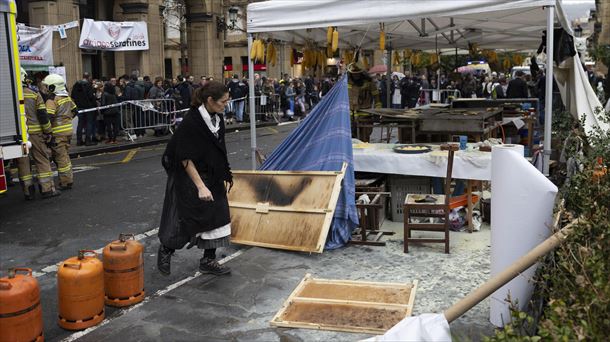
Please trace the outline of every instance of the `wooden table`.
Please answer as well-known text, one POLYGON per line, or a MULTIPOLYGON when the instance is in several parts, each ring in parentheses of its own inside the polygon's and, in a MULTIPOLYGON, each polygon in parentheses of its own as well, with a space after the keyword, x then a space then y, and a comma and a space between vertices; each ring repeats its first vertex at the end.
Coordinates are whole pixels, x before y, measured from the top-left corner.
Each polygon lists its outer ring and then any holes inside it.
MULTIPOLYGON (((502 124, 502 112, 501 108, 456 109, 446 108, 412 109, 385 109, 371 109, 361 110, 361 112, 369 114, 374 118, 366 118, 360 117, 356 122, 357 127, 399 127, 399 143, 415 143, 416 133, 451 135, 468 135, 478 142, 485 136, 490 134, 502 124), (410 142, 405 139, 406 133, 410 133, 410 142)), ((357 138, 364 141, 368 141, 368 137, 358 137, 357 138)))

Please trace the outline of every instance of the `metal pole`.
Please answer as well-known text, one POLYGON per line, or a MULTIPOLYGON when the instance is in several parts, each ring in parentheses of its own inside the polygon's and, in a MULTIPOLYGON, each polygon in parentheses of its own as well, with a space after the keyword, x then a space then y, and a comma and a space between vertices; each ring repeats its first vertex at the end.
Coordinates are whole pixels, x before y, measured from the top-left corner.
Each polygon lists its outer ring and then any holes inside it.
POLYGON ((251 150, 252 170, 256 170, 256 146, 257 148, 256 139, 256 125, 255 108, 254 75, 254 65, 250 55, 251 48, 253 43, 253 38, 252 34, 248 34, 248 63, 249 93, 249 108, 250 128, 251 150))
POLYGON ((392 108, 392 99, 391 90, 393 86, 393 83, 391 75, 392 50, 392 46, 388 45, 386 61, 386 68, 387 66, 386 75, 386 108, 392 108))
POLYGON ((549 166, 551 151, 552 116, 553 114, 552 102, 553 90, 553 48, 554 6, 547 6, 547 24, 546 47, 547 56, 546 65, 545 96, 545 125, 544 129, 543 172, 545 176, 549 176, 549 166))

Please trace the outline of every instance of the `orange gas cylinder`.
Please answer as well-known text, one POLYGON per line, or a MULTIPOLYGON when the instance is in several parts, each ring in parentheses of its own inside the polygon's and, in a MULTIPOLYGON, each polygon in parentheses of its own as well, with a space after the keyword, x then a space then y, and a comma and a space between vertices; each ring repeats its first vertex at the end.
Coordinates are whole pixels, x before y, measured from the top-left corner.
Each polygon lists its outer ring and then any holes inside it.
POLYGON ((89 250, 80 250, 77 257, 69 258, 60 264, 58 270, 58 287, 59 323, 60 327, 70 330, 81 330, 95 325, 102 321, 105 315, 104 306, 104 288, 103 267, 102 263, 97 257, 97 253, 89 250))
POLYGON ((136 241, 133 234, 120 234, 118 240, 112 242, 105 247, 103 251, 104 280, 105 284, 105 303, 110 306, 121 307, 131 305, 141 301, 145 298, 144 285, 143 252, 143 247, 140 243, 136 241))
POLYGON ((0 342, 6 342, 35 341, 37 342, 44 341, 43 332, 42 310, 40 304, 40 295, 38 283, 36 279, 32 277, 32 270, 28 268, 15 268, 9 270, 9 274, 8 278, 0 278, 0 342), (15 274, 19 271, 23 271, 28 273, 27 275, 15 274))

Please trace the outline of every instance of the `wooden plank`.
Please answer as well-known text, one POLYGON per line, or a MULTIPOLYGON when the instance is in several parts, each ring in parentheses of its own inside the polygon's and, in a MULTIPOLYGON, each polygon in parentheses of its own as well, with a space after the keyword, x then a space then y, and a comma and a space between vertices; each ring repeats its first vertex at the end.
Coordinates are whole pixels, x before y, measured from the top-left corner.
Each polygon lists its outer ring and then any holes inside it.
POLYGON ((373 308, 385 309, 389 308, 402 309, 407 309, 409 305, 407 304, 399 304, 380 302, 353 301, 349 300, 343 300, 320 298, 298 297, 293 297, 292 302, 312 303, 327 304, 338 304, 350 306, 364 307, 373 308))
POLYGON ((373 286, 380 287, 401 288, 410 289, 414 286, 412 284, 404 283, 375 282, 363 281, 339 280, 335 280, 316 278, 312 278, 312 282, 319 283, 338 284, 354 286, 373 286))
POLYGON ((336 207, 341 188, 342 181, 344 177, 347 167, 347 163, 343 163, 341 173, 336 177, 335 182, 330 200, 330 207, 331 211, 327 213, 321 233, 318 240, 318 245, 321 246, 321 250, 318 252, 321 253, 322 252, 334 214, 336 207))
POLYGON ((278 249, 300 252, 307 252, 311 253, 316 251, 312 251, 312 247, 308 246, 302 246, 286 245, 274 243, 267 243, 254 241, 234 238, 232 236, 231 241, 232 243, 258 247, 278 249))
POLYGON ((272 321, 271 324, 273 326, 289 328, 300 328, 318 330, 327 330, 344 332, 357 333, 362 333, 378 335, 384 333, 388 330, 380 329, 375 329, 371 328, 349 327, 330 325, 326 325, 307 323, 298 322, 278 321, 272 321))
POLYGON ((410 317, 412 314, 413 307, 414 305, 415 295, 417 290, 418 280, 414 280, 412 284, 413 287, 412 287, 408 304, 408 308, 406 317, 410 317))
POLYGON ((260 204, 266 207, 267 212, 277 211, 286 212, 291 212, 312 213, 325 214, 331 210, 329 209, 318 209, 302 208, 286 207, 282 207, 268 206, 268 202, 262 203, 253 204, 238 202, 231 202, 230 204, 231 208, 254 209, 260 208, 260 204), (263 205, 267 203, 267 206, 263 205))
POLYGON ((257 175, 312 175, 332 177, 333 176, 340 173, 342 171, 272 171, 250 170, 236 170, 231 172, 234 175, 246 175, 250 174, 257 175))

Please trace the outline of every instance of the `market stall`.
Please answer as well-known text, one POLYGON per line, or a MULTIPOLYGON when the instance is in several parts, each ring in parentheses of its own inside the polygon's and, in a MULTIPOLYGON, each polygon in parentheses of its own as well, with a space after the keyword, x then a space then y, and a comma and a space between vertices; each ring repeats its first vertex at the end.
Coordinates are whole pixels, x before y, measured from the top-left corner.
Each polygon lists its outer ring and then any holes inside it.
MULTIPOLYGON (((564 14, 560 1, 552 0, 473 0, 466 3, 447 0, 430 2, 407 0, 388 0, 380 7, 378 1, 338 0, 317 0, 293 2, 289 1, 273 0, 248 4, 247 28, 250 48, 254 35, 270 37, 295 44, 302 44, 307 41, 326 46, 327 27, 337 27, 340 32, 338 48, 377 48, 379 44, 380 23, 384 23, 388 49, 406 48, 417 49, 467 48, 470 43, 476 43, 481 49, 536 49, 540 45, 542 31, 547 30, 546 46, 549 51, 553 51, 554 37, 553 29, 555 18, 570 35, 572 30, 564 14)), ((562 97, 571 99, 570 108, 579 108, 572 111, 574 116, 587 116, 586 130, 601 124, 592 114, 599 101, 595 101, 590 85, 582 81, 582 70, 573 67, 579 60, 577 55, 571 59, 571 71, 562 72, 562 97)), ((545 121, 544 141, 545 174, 548 174, 548 162, 551 152, 551 112, 545 121)), ((549 54, 546 60, 546 84, 553 83, 553 54, 549 54)), ((256 146, 254 121, 252 124, 252 157, 254 168, 256 146)), ((545 108, 551 108, 552 98, 551 87, 546 87, 545 108)), ((250 61, 250 76, 253 83, 253 65, 250 61)), ((252 88, 250 96, 254 96, 252 88)))
MULTIPOLYGON (((455 135, 466 135, 472 140, 478 142, 485 138, 494 136, 494 130, 502 124, 502 109, 495 107, 487 108, 460 109, 444 108, 392 109, 364 109, 360 111, 371 115, 367 117, 356 117, 355 124, 358 128, 365 127, 377 127, 391 129, 398 128, 398 139, 400 143, 418 142, 417 135, 425 135, 429 137, 433 135, 441 136, 446 141, 451 141, 450 136, 455 135)), ((357 138, 363 141, 369 141, 369 137, 363 134, 366 130, 357 129, 357 138)), ((390 130, 387 135, 389 138, 390 130)))

